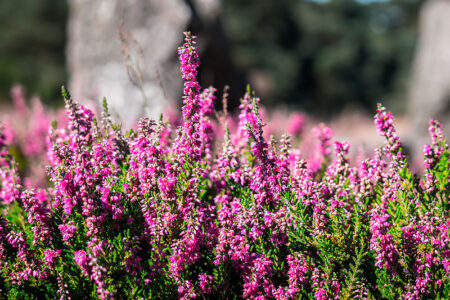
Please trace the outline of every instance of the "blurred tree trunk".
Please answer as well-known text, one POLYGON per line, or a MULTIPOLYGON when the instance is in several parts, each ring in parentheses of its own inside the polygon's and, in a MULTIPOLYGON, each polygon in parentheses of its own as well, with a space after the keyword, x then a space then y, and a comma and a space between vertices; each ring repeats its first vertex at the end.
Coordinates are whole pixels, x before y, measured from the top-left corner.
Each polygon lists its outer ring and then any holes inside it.
POLYGON ((176 48, 182 44, 183 32, 196 26, 194 22, 201 23, 204 27, 217 18, 220 7, 219 0, 114 0, 69 0, 70 13, 67 52, 71 92, 77 100, 89 99, 100 100, 105 96, 113 112, 119 114, 127 126, 138 117, 145 115, 156 117, 170 104, 179 97, 182 85, 176 48))
POLYGON ((427 125, 430 118, 434 118, 443 123, 444 129, 448 132, 450 125, 449 112, 450 114, 450 0, 430 0, 425 3, 420 14, 419 29, 419 38, 417 46, 413 68, 413 74, 410 91, 410 98, 408 110, 413 122, 413 133, 417 135, 415 148, 418 148, 419 144, 425 142, 429 143, 429 139, 425 141, 427 125))

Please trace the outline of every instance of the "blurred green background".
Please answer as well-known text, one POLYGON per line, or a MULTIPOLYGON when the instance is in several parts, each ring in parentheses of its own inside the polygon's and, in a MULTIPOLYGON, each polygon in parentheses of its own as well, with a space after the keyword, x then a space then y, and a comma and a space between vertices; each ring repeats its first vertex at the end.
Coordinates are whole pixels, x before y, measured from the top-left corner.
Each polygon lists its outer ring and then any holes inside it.
MULTIPOLYGON (((284 103, 315 113, 327 115, 349 105, 373 111, 375 104, 381 100, 396 112, 402 112, 406 95, 409 73, 417 36, 418 12, 423 1, 416 0, 368 1, 340 0, 318 1, 284 0, 223 0, 221 16, 225 34, 229 42, 233 61, 237 69, 246 73, 249 81, 260 91, 264 104, 271 105, 284 103)), ((5 0, 0 2, 0 99, 7 102, 10 88, 14 83, 22 83, 31 94, 38 94, 45 103, 60 102, 59 86, 67 81, 65 66, 65 56, 67 5, 66 1, 38 0, 23 0, 19 2, 5 0)))
POLYGON ((45 103, 50 103, 59 97, 58 86, 66 82, 65 59, 66 26, 67 12, 67 1, 41 0, 23 0, 19 1, 3 0, 0 3, 0 99, 9 100, 9 90, 13 84, 19 83, 25 86, 30 93, 39 95, 45 103))

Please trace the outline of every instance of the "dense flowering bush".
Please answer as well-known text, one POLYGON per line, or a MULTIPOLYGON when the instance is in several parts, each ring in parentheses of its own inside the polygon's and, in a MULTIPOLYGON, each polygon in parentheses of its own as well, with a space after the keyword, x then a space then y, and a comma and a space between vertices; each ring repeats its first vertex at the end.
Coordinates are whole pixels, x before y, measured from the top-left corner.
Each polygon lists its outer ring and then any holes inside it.
MULTIPOLYGON (((291 148, 290 136, 284 135, 279 141, 265 139, 258 100, 250 90, 243 96, 236 130, 229 130, 225 113, 216 115, 223 127, 223 142, 214 133, 218 125, 212 120, 214 89, 202 90, 197 80, 198 55, 194 37, 186 34, 185 44, 179 49, 182 76, 185 81, 181 127, 176 128, 163 120, 140 119, 137 131, 122 132, 120 126, 111 120, 106 106, 99 123, 92 112, 74 101, 63 88, 69 125, 65 130, 51 130, 47 138, 50 188, 24 186, 16 164, 8 150, 8 140, 3 131, 0 136, 0 298, 17 299, 41 298, 162 299, 170 298, 329 299, 410 299, 443 298, 450 294, 449 150, 438 122, 430 122, 431 144, 424 147, 425 169, 423 178, 411 173, 393 124, 393 116, 380 105, 375 116, 376 129, 387 140, 370 158, 351 164, 348 154, 350 145, 345 142, 332 142, 332 131, 323 125, 316 128, 317 146, 314 157, 307 161, 291 148)), ((295 134, 301 131, 303 124, 299 115, 288 129, 295 134)))

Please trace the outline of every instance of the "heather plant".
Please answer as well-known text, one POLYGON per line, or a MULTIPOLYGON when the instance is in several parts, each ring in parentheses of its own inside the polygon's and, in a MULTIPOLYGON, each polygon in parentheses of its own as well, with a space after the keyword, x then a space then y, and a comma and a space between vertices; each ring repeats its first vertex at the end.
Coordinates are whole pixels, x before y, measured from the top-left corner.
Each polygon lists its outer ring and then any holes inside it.
POLYGON ((34 97, 27 103, 24 92, 22 87, 17 85, 11 89, 11 95, 13 103, 13 108, 6 111, 0 116, 3 120, 3 133, 5 137, 4 141, 8 144, 9 151, 17 163, 20 174, 23 180, 23 184, 28 188, 37 187, 47 187, 48 183, 46 173, 46 166, 49 162, 47 157, 47 153, 50 143, 48 137, 51 121, 57 117, 57 122, 63 125, 66 123, 63 110, 51 111, 44 107, 39 98, 34 97))
MULTIPOLYGON (((234 299, 415 299, 446 298, 450 291, 450 246, 448 209, 449 189, 449 149, 438 122, 430 121, 431 144, 424 147, 424 176, 411 173, 390 112, 380 105, 375 116, 375 127, 386 142, 358 164, 349 160, 349 143, 334 141, 331 129, 322 124, 314 130, 317 145, 311 158, 306 160, 293 148, 290 135, 283 135, 278 139, 265 137, 259 98, 249 89, 242 98, 238 120, 231 121, 226 112, 217 114, 218 122, 213 119, 214 88, 202 89, 197 80, 198 57, 195 37, 186 32, 185 44, 178 49, 184 83, 182 123, 177 127, 163 118, 156 120, 141 118, 137 129, 125 132, 110 117, 106 101, 100 122, 89 109, 74 101, 63 87, 62 92, 66 104, 67 128, 53 128, 47 137, 50 187, 23 186, 16 162, 8 151, 8 139, 0 133, 0 296, 11 299, 54 298, 69 299, 90 298, 173 299, 207 298, 234 299), (222 136, 214 132, 220 123, 222 136)), ((297 116, 289 130, 297 135, 303 130, 301 118, 297 116)))

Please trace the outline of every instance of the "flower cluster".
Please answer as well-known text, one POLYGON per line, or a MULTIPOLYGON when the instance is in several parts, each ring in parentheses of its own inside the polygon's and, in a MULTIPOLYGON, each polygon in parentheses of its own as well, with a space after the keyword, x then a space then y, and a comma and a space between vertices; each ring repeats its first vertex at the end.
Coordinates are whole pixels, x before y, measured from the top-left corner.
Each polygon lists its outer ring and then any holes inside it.
MULTIPOLYGON (((449 150, 439 123, 430 122, 431 144, 424 147, 425 175, 413 175, 410 171, 390 112, 380 106, 374 119, 378 133, 386 138, 386 143, 365 159, 354 163, 349 155, 350 143, 334 141, 331 129, 323 124, 314 129, 317 147, 311 159, 300 155, 287 135, 269 138, 265 134, 259 100, 249 88, 241 101, 239 119, 234 120, 225 113, 213 117, 215 88, 202 89, 197 79, 199 60, 194 36, 186 34, 185 44, 178 50, 184 86, 182 122, 141 118, 137 131, 122 132, 119 124, 113 123, 106 108, 99 123, 90 110, 74 101, 64 88, 63 93, 66 102, 67 126, 48 130, 48 137, 42 137, 43 128, 38 128, 39 136, 48 147, 33 141, 25 154, 31 157, 47 152, 49 186, 38 182, 22 185, 23 179, 10 152, 11 140, 5 127, 0 129, 0 298, 121 299, 208 299, 216 297, 223 299, 414 299, 445 298, 450 290, 449 182, 450 170, 449 150)), ((303 115, 295 115, 287 129, 295 138, 304 130, 303 115)), ((16 89, 15 93, 20 110, 25 110, 20 95, 16 89)))

